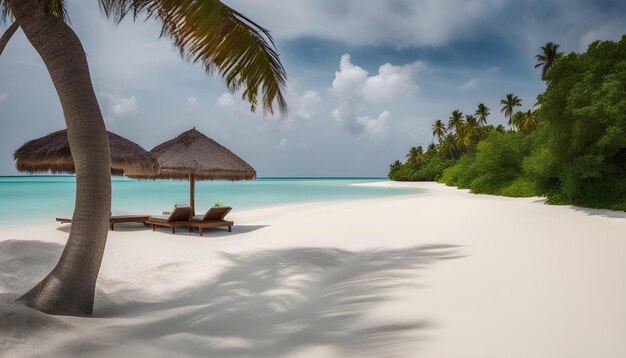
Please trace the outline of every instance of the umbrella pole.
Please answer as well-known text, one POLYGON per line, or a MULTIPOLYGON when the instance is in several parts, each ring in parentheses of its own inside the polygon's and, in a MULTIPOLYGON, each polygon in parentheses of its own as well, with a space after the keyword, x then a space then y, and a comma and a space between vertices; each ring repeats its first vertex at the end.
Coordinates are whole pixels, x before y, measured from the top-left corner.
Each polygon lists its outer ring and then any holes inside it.
POLYGON ((189 175, 190 187, 190 205, 195 216, 195 178, 193 174, 191 174, 189 175))

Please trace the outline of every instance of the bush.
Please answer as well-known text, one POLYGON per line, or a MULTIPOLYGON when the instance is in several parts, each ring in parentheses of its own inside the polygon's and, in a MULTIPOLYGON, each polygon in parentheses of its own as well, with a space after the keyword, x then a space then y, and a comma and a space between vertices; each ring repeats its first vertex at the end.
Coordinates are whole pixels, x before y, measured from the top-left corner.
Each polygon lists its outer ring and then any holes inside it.
POLYGON ((524 158, 531 152, 533 140, 532 136, 511 132, 504 133, 492 131, 487 138, 479 143, 476 152, 464 154, 457 164, 445 170, 441 179, 443 183, 461 188, 469 188, 472 192, 520 197, 539 195, 535 184, 531 179, 526 177, 524 171, 524 158))

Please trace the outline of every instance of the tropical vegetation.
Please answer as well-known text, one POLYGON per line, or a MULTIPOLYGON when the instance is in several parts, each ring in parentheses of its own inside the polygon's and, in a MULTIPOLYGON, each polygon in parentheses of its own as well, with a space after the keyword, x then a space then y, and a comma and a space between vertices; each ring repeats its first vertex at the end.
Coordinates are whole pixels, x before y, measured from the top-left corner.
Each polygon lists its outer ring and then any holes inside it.
POLYGON ((446 126, 440 119, 432 124, 432 135, 436 142, 419 161, 394 162, 390 167, 389 179, 404 181, 436 181, 461 188, 468 188, 473 192, 516 197, 545 196, 548 204, 570 204, 587 207, 626 211, 626 35, 618 42, 605 41, 592 43, 585 53, 571 53, 567 55, 558 52, 559 45, 550 42, 541 48, 536 67, 541 68, 542 78, 547 84, 545 91, 537 96, 537 102, 531 109, 515 110, 522 106, 522 100, 510 92, 500 101, 501 111, 508 121, 509 129, 488 124, 489 110, 484 104, 479 104, 474 116, 463 116, 461 110, 454 110, 446 126))

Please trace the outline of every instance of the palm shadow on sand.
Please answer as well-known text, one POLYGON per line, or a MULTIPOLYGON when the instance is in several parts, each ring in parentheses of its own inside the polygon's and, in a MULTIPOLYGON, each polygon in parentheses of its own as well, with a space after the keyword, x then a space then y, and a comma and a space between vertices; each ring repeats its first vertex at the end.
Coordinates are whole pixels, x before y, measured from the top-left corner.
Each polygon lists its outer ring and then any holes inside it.
MULTIPOLYGON (((382 317, 371 312, 381 304, 392 304, 395 298, 401 298, 395 290, 415 284, 415 276, 423 269, 441 260, 456 258, 457 247, 452 245, 427 245, 398 249, 352 251, 330 248, 297 248, 259 251, 234 255, 222 254, 228 262, 223 271, 211 280, 178 292, 173 292, 165 298, 131 295, 135 297, 145 297, 145 301, 124 296, 123 292, 111 292, 115 301, 96 306, 96 318, 123 318, 98 324, 99 328, 68 335, 61 344, 51 347, 42 346, 52 356, 62 356, 66 354, 115 356, 123 353, 163 357, 178 356, 224 357, 279 357, 302 349, 325 347, 342 356, 393 357, 416 345, 424 338, 421 332, 430 326, 429 321, 412 319, 401 320, 382 317)), ((52 246, 60 254, 61 245, 34 241, 20 242, 10 241, 1 244, 7 245, 5 255, 18 257, 17 253, 39 252, 39 257, 52 246)), ((45 267, 37 268, 37 273, 49 270, 56 258, 45 261, 45 267)), ((29 283, 22 282, 19 288, 26 288, 36 283, 38 274, 33 274, 29 283)), ((30 266, 38 263, 25 256, 30 266)), ((142 282, 130 283, 141 290, 142 282)))
POLYGON ((367 314, 378 305, 391 300, 391 290, 404 286, 415 271, 440 260, 454 258, 455 245, 430 245, 394 250, 376 250, 356 252, 330 248, 299 248, 280 250, 271 250, 239 255, 226 255, 230 265, 212 281, 179 293, 175 299, 153 302, 131 302, 103 307, 97 313, 103 317, 159 316, 159 318, 142 323, 113 327, 89 343, 75 342, 77 351, 107 350, 116 345, 140 341, 158 348, 159 352, 216 357, 277 357, 299 349, 316 346, 331 347, 345 355, 388 357, 419 341, 418 331, 429 326, 426 320, 412 320, 398 321, 373 318, 367 314))

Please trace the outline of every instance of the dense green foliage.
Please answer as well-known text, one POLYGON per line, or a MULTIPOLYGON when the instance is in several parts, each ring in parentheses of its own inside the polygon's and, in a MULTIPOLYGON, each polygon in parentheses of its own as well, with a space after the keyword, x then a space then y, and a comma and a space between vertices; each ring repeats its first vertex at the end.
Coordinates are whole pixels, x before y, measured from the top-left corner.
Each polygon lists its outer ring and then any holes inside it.
POLYGON ((626 211, 626 36, 619 42, 595 42, 585 53, 563 56, 557 52, 558 45, 551 44, 548 59, 542 58, 542 76, 548 85, 546 91, 538 96, 538 109, 514 112, 514 108, 522 105, 521 100, 510 93, 501 101, 501 111, 507 118, 512 129, 505 132, 503 127, 486 126, 489 109, 480 104, 475 116, 463 116, 459 109, 453 112, 445 129, 439 119, 433 126, 433 135, 439 143, 417 159, 403 163, 396 161, 391 167, 389 178, 393 180, 435 180, 451 185, 469 189, 473 192, 517 197, 530 196, 546 196, 551 204, 569 204, 626 211))
POLYGON ((619 42, 595 42, 582 54, 572 53, 560 59, 545 76, 549 87, 541 97, 541 106, 539 113, 543 123, 541 133, 542 144, 528 160, 528 172, 539 182, 541 194, 547 195, 551 203, 572 203, 578 205, 626 210, 626 36, 619 42))

